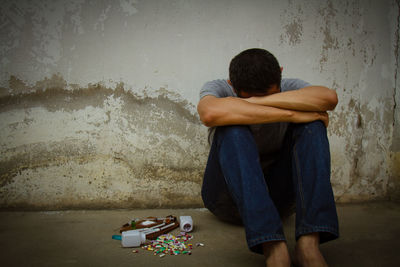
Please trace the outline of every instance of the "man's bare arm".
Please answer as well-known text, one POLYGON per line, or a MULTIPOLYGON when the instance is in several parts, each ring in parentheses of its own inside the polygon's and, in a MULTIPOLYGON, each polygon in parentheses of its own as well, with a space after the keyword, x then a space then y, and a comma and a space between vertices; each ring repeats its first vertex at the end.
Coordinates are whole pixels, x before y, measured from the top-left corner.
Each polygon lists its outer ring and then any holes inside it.
POLYGON ((334 90, 321 86, 310 86, 297 90, 278 93, 266 96, 262 96, 252 97, 244 99, 250 103, 285 109, 301 111, 324 111, 333 110, 336 106, 338 102, 337 94, 334 90))
POLYGON ((309 122, 317 120, 322 120, 327 127, 328 123, 328 117, 326 112, 308 112, 292 110, 251 103, 241 98, 230 97, 220 98, 209 95, 201 99, 197 107, 200 118, 204 125, 209 127, 216 126, 231 125, 246 124, 244 125, 253 124, 280 122, 291 122, 298 123, 309 122))

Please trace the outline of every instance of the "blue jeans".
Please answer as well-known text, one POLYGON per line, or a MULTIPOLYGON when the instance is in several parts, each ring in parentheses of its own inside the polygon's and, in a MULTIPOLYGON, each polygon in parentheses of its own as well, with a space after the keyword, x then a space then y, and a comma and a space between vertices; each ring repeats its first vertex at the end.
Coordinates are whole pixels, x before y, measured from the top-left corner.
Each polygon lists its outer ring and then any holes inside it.
POLYGON ((281 151, 275 164, 264 174, 260 164, 260 158, 257 147, 252 134, 248 126, 225 126, 217 127, 214 136, 203 180, 202 196, 205 207, 222 220, 241 224, 245 226, 247 244, 250 250, 257 253, 262 253, 262 243, 270 241, 285 240, 282 224, 282 217, 289 214, 291 207, 295 207, 296 217, 296 240, 302 235, 320 232, 320 243, 338 238, 338 221, 332 188, 330 182, 330 156, 329 145, 325 126, 320 120, 309 123, 301 124, 289 124, 281 151))

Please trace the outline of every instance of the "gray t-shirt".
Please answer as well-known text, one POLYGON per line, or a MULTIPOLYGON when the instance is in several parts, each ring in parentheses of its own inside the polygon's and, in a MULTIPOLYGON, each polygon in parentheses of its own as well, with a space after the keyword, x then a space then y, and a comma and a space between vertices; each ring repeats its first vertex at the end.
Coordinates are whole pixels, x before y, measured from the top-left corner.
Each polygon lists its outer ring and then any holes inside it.
MULTIPOLYGON (((288 123, 284 122, 279 122, 275 123, 261 124, 249 125, 252 132, 259 151, 261 164, 264 172, 265 173, 277 157, 282 146, 288 123)), ((212 95, 219 98, 224 97, 237 97, 237 96, 232 87, 228 84, 227 80, 221 80, 216 80, 205 83, 200 92, 200 98, 201 98, 207 95, 212 95)), ((309 86, 311 84, 299 79, 282 79, 281 84, 281 92, 296 90, 309 86)), ((210 140, 211 140, 215 129, 212 128, 210 132, 210 140)))

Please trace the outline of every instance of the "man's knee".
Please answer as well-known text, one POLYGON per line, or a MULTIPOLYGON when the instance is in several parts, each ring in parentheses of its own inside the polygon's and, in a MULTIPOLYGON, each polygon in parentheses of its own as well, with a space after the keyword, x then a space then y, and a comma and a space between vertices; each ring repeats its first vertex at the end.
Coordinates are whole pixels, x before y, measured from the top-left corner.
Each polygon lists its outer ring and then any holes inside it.
POLYGON ((235 140, 245 140, 249 138, 253 138, 253 137, 250 130, 248 126, 244 125, 231 125, 229 126, 223 126, 217 127, 216 131, 216 135, 220 138, 232 138, 235 140))
POLYGON ((305 124, 306 128, 309 129, 316 130, 320 131, 321 130, 325 132, 326 132, 326 128, 324 124, 321 120, 316 120, 318 121, 313 121, 305 124))
POLYGON ((317 121, 313 121, 308 123, 296 124, 292 124, 292 126, 294 129, 295 133, 302 133, 308 135, 321 135, 325 136, 327 135, 327 131, 325 126, 323 122, 319 120, 317 121))
POLYGON ((297 153, 305 153, 311 156, 316 157, 325 158, 329 160, 330 154, 328 137, 326 128, 322 121, 314 121, 309 123, 301 124, 296 125, 292 133, 292 136, 297 153))

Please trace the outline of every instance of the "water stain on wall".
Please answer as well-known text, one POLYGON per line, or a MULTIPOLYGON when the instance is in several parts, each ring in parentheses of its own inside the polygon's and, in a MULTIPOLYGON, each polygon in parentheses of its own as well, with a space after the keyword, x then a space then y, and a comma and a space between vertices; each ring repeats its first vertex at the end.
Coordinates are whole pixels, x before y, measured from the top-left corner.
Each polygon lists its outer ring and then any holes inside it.
POLYGON ((188 107, 187 101, 176 98, 172 100, 168 91, 164 89, 157 90, 156 96, 139 95, 124 88, 124 84, 120 83, 114 88, 108 88, 100 84, 92 84, 84 88, 73 85, 68 85, 59 74, 41 81, 30 87, 15 77, 10 77, 10 94, 0 97, 0 113, 3 129, 0 133, 2 138, 1 147, 2 157, 0 161, 0 206, 4 208, 33 208, 116 207, 162 207, 173 206, 178 207, 201 206, 200 186, 207 153, 207 131, 200 123, 199 119, 188 107))

